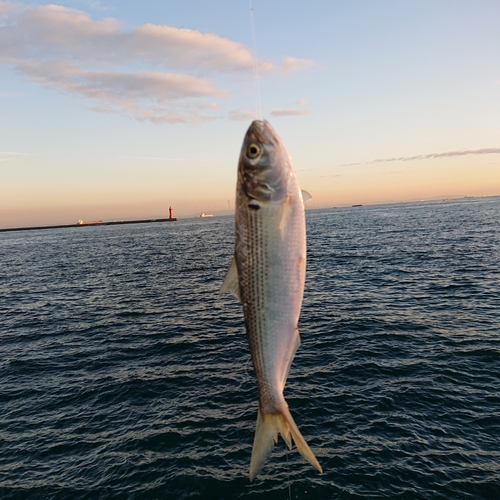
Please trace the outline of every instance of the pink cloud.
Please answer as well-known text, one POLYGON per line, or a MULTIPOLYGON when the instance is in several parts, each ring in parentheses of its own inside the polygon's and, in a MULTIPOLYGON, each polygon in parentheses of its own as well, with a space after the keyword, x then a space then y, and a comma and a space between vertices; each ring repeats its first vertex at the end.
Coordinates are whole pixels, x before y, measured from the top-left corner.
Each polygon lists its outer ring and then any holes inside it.
MULTIPOLYGON (((128 30, 124 29, 119 21, 113 18, 107 18, 97 21, 92 19, 88 13, 78 10, 56 5, 35 6, 37 7, 16 8, 12 16, 7 16, 7 23, 0 29, 0 48, 9 50, 18 56, 36 56, 37 60, 55 60, 66 57, 119 64, 137 61, 159 63, 166 66, 198 71, 215 71, 219 72, 252 71, 254 62, 251 50, 243 44, 214 34, 162 25, 147 24, 128 30)), ((285 72, 296 71, 312 66, 312 61, 285 56, 281 64, 277 65, 266 61, 259 61, 259 69, 264 72, 285 72)), ((16 5, 2 2, 0 6, 5 12, 13 10, 16 5)))
POLYGON ((275 117, 292 116, 298 116, 312 114, 312 112, 307 110, 287 109, 276 109, 271 112, 271 115, 275 117))
MULTIPOLYGON (((93 20, 89 14, 80 10, 54 5, 31 6, 0 1, 0 14, 3 18, 0 28, 0 64, 6 64, 45 87, 97 101, 92 107, 94 111, 123 113, 128 116, 160 123, 212 119, 209 115, 203 115, 200 109, 215 109, 218 105, 213 98, 227 98, 230 94, 212 81, 233 73, 252 74, 254 63, 252 51, 243 44, 214 34, 162 25, 145 24, 131 29, 124 27, 117 19, 109 17, 101 20, 93 20), (138 63, 156 71, 137 71, 132 67, 138 63), (203 101, 211 98, 210 104, 203 101)), ((289 73, 310 67, 313 62, 286 56, 279 65, 266 61, 257 61, 261 73, 289 73)))
POLYGON ((233 110, 228 113, 229 119, 235 121, 248 121, 256 119, 256 113, 254 112, 237 110, 233 110))
POLYGON ((288 72, 293 72, 303 70, 311 67, 315 64, 314 61, 287 56, 283 58, 281 68, 282 66, 283 71, 288 72))
MULTIPOLYGON (((101 112, 118 112, 142 120, 148 120, 158 123, 166 122, 175 123, 205 119, 192 105, 188 107, 184 101, 202 97, 228 97, 229 93, 223 89, 219 89, 209 80, 188 75, 156 72, 108 72, 83 69, 62 63, 23 63, 18 69, 45 87, 96 100, 100 102, 93 110, 101 112), (177 101, 183 101, 187 114, 175 109, 177 101)), ((214 108, 213 102, 201 107, 214 108)))
POLYGON ((3 15, 7 13, 8 11, 16 9, 18 7, 14 4, 11 4, 0 0, 0 15, 3 15))

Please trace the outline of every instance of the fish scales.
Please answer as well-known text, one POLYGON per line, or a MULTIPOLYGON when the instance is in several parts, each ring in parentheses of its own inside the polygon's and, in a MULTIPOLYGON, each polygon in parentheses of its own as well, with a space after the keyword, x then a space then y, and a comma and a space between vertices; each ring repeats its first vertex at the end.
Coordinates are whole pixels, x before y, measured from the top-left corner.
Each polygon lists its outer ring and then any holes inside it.
POLYGON ((241 211, 243 217, 238 221, 239 233, 248 235, 246 245, 248 257, 242 255, 237 262, 241 286, 241 294, 247 326, 247 331, 260 393, 260 406, 266 406, 269 411, 274 411, 277 402, 273 396, 276 392, 282 393, 285 380, 276 378, 283 375, 283 368, 276 370, 277 366, 288 366, 290 358, 293 354, 298 337, 296 326, 300 304, 293 296, 295 291, 299 288, 302 280, 299 258, 294 263, 284 252, 286 246, 288 250, 295 245, 289 238, 284 240, 276 232, 276 222, 281 216, 274 207, 264 207, 256 211, 241 211), (270 391, 269 385, 275 387, 274 393, 270 391), (247 230, 240 230, 246 224, 247 230), (282 332, 280 336, 271 333, 282 332), (283 280, 283 275, 289 279, 283 280))
POLYGON ((301 454, 321 472, 321 467, 294 422, 283 395, 284 388, 292 360, 300 341, 297 325, 301 309, 305 278, 306 238, 303 199, 293 168, 291 160, 282 141, 267 121, 254 121, 248 130, 243 143, 238 170, 235 223, 235 255, 221 289, 235 294, 242 301, 248 339, 259 393, 258 419, 250 467, 250 480, 258 474, 273 448, 279 433, 291 449, 293 440, 301 454))

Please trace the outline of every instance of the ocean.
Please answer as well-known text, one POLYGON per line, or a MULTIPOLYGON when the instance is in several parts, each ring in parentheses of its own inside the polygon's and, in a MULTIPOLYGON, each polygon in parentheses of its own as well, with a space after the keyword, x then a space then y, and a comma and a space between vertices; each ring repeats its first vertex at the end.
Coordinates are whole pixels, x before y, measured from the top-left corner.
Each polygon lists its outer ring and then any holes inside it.
POLYGON ((308 262, 305 297, 299 326, 302 342, 291 368, 285 395, 295 420, 325 471, 322 475, 280 440, 260 475, 250 484, 248 473, 256 419, 258 395, 245 334, 241 305, 231 296, 218 293, 233 252, 234 219, 230 217, 182 219, 177 222, 0 233, 0 499, 500 499, 500 197, 313 210, 307 210, 308 262))

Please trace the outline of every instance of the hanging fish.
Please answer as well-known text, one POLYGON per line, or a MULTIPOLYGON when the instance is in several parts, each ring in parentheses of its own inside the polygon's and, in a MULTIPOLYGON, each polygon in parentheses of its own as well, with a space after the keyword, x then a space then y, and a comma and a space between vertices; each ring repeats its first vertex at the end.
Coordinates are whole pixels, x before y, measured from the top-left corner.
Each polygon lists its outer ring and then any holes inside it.
POLYGON ((322 473, 322 468, 300 432, 289 411, 283 392, 293 358, 300 341, 298 322, 303 298, 306 264, 306 237, 304 200, 311 196, 300 190, 291 159, 282 140, 268 122, 256 120, 250 126, 245 136, 239 160, 237 186, 235 222, 235 251, 233 259, 220 291, 233 293, 242 303, 250 349, 259 392, 259 403, 256 429, 250 467, 250 481, 258 474, 271 452, 280 434, 291 450, 293 439, 300 453, 322 473))

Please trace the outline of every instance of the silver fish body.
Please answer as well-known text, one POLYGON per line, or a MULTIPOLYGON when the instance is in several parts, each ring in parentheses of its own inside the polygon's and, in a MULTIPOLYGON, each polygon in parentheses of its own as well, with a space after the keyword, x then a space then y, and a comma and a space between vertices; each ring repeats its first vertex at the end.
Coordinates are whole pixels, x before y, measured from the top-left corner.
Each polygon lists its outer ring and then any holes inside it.
POLYGON ((321 467, 294 422, 283 395, 284 388, 295 352, 301 341, 297 327, 303 298, 306 264, 306 234, 303 198, 290 157, 283 142, 267 121, 254 121, 248 129, 242 147, 238 169, 235 223, 236 234, 234 258, 221 289, 235 294, 242 303, 250 349, 259 392, 259 405, 256 431, 250 467, 250 480, 258 474, 273 449, 279 432, 291 449, 293 439, 300 453, 321 472, 321 467))

